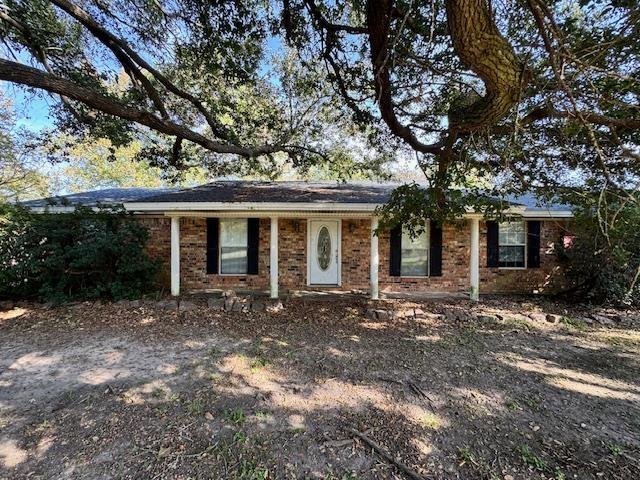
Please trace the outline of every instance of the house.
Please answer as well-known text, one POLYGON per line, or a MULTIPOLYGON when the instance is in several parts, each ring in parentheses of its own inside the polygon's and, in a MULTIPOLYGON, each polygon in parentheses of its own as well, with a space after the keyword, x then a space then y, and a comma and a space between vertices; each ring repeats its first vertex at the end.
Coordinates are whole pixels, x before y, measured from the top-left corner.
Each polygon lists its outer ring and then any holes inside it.
POLYGON ((456 224, 439 225, 429 221, 422 236, 411 238, 401 227, 374 235, 378 225, 375 209, 386 202, 397 184, 361 182, 306 182, 218 181, 193 188, 181 189, 111 189, 77 194, 58 199, 37 200, 23 203, 36 211, 66 211, 76 204, 92 206, 102 203, 120 203, 150 230, 149 252, 162 260, 173 295, 230 288, 269 291, 272 298, 277 298, 281 290, 320 289, 366 290, 374 300, 383 292, 469 292, 474 300, 480 293, 526 293, 548 291, 559 271, 554 245, 563 239, 571 212, 563 205, 540 205, 531 197, 515 199, 508 204, 509 222, 486 221, 480 213, 469 212, 456 224))

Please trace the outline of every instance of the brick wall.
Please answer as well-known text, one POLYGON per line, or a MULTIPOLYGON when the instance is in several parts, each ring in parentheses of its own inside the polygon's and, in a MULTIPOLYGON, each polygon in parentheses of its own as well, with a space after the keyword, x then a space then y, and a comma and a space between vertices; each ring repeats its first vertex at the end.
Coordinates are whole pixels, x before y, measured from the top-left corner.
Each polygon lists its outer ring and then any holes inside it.
POLYGON ((259 226, 259 254, 258 275, 219 275, 206 273, 206 218, 180 218, 180 239, 181 247, 180 252, 181 288, 187 291, 193 291, 222 288, 259 289, 269 288, 269 231, 270 227, 268 219, 261 219, 259 226))
POLYGON ((159 287, 167 289, 170 288, 170 218, 166 217, 138 217, 135 219, 149 230, 149 237, 146 248, 147 253, 152 257, 160 260, 161 264, 161 269, 158 278, 159 287))
POLYGON ((342 286, 346 289, 369 289, 370 273, 370 221, 367 219, 362 219, 356 220, 346 219, 342 221, 342 260, 341 264, 342 268, 342 286))
POLYGON ((470 241, 470 228, 467 221, 458 225, 448 224, 443 226, 442 276, 436 277, 414 278, 394 277, 390 275, 390 236, 388 232, 384 233, 380 236, 379 243, 380 271, 379 276, 379 287, 381 291, 419 291, 452 292, 467 291, 469 287, 469 263, 470 241))
MULTIPOLYGON (((283 288, 299 289, 305 288, 307 281, 306 277, 307 275, 306 252, 307 244, 307 223, 306 219, 278 219, 278 242, 279 286, 283 288)), ((269 256, 269 246, 267 242, 265 250, 267 258, 269 256)), ((268 224, 267 228, 271 228, 268 224)))
POLYGON ((486 225, 482 221, 480 232, 480 293, 500 293, 519 292, 550 293, 562 285, 562 277, 555 252, 555 245, 560 242, 567 226, 567 221, 550 220, 541 222, 540 257, 540 268, 522 269, 508 270, 510 269, 487 268, 487 260, 486 237, 487 232, 486 225))
MULTIPOLYGON (((270 234, 270 219, 260 219, 259 262, 259 275, 211 275, 206 273, 206 220, 202 218, 182 218, 180 222, 181 252, 181 288, 185 291, 197 291, 228 288, 265 290, 269 288, 270 234)), ((380 291, 468 292, 469 286, 470 222, 461 222, 457 224, 448 224, 443 227, 442 277, 414 278, 390 277, 389 272, 389 233, 382 233, 379 239, 379 256, 380 260, 379 283, 380 291)), ((480 293, 533 292, 547 292, 558 286, 560 274, 554 250, 554 244, 561 239, 565 222, 553 220, 541 222, 541 268, 509 270, 487 267, 486 223, 480 222, 480 293)), ((307 219, 279 219, 279 284, 282 289, 304 289, 307 283, 307 219)), ((370 223, 368 219, 343 219, 342 224, 342 289, 369 289, 370 247, 370 223)), ((170 220, 166 218, 141 219, 150 230, 149 253, 160 258, 165 270, 163 284, 168 286, 170 263, 170 220)))

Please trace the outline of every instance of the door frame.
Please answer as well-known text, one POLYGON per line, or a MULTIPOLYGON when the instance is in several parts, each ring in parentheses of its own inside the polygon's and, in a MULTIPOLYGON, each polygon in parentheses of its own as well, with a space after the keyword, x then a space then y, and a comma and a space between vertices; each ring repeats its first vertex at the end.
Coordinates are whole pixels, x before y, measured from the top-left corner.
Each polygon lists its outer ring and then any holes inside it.
POLYGON ((335 286, 342 287, 342 218, 315 217, 313 218, 307 218, 307 240, 306 257, 307 261, 306 276, 306 285, 310 287, 322 288, 323 287, 330 288, 335 286), (337 284, 318 285, 311 283, 311 264, 310 266, 311 258, 310 254, 311 250, 311 222, 316 221, 337 222, 337 243, 338 247, 337 252, 337 284))

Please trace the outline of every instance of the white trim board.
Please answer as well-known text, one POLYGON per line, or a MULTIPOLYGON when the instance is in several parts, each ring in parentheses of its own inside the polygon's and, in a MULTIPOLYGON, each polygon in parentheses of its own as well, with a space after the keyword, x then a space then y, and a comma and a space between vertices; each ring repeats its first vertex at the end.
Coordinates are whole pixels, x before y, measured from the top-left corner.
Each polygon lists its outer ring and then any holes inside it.
MULTIPOLYGON (((336 212, 373 214, 378 207, 382 208, 383 204, 366 203, 322 202, 124 202, 125 210, 141 212, 147 211, 164 212, 168 214, 176 214, 180 213, 184 216, 189 212, 199 211, 204 212, 218 211, 223 212, 262 212, 266 214, 276 214, 286 212, 313 212, 322 214, 336 212)), ((547 210, 539 209, 527 211, 526 207, 517 205, 505 210, 506 214, 520 215, 529 218, 561 218, 572 217, 572 212, 565 210, 547 210)), ((482 212, 474 212, 469 210, 463 217, 482 215, 482 212)))
POLYGON ((160 202, 124 202, 125 209, 135 211, 174 211, 179 210, 183 211, 204 210, 239 211, 268 211, 275 212, 298 211, 332 211, 373 212, 377 207, 382 205, 369 203, 325 203, 319 202, 315 203, 305 202, 160 202))
MULTIPOLYGON (((358 203, 341 203, 251 202, 169 202, 161 203, 139 202, 123 202, 123 206, 127 211, 137 214, 189 217, 216 217, 227 216, 268 217, 276 216, 293 218, 314 215, 328 217, 357 218, 369 218, 374 215, 377 208, 384 206, 380 204, 358 203)), ((529 219, 572 218, 573 214, 568 210, 542 210, 538 209, 529 211, 519 205, 505 210, 505 213, 529 219)), ((53 205, 50 206, 26 207, 36 213, 69 213, 75 210, 76 206, 65 206, 53 205)), ((462 218, 478 218, 483 219, 483 213, 468 211, 462 218)), ((98 210, 97 206, 92 209, 98 210)))

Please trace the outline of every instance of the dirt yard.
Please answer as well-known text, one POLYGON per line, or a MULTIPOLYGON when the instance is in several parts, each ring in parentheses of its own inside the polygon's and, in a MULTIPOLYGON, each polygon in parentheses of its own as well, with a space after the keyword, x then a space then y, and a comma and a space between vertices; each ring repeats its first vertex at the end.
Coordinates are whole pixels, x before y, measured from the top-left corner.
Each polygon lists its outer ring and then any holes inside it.
POLYGON ((365 479, 411 478, 383 457, 385 452, 422 478, 551 479, 640 479, 640 315, 632 312, 613 312, 600 323, 583 320, 589 312, 564 305, 528 300, 493 298, 474 306, 465 301, 381 302, 374 308, 413 312, 409 317, 372 315, 366 300, 289 300, 281 312, 222 313, 202 306, 187 312, 166 311, 153 302, 136 306, 83 304, 52 309, 30 306, 0 312, 0 478, 140 478, 286 479, 290 478, 365 479), (375 451, 353 432, 363 433, 384 451, 375 451))

